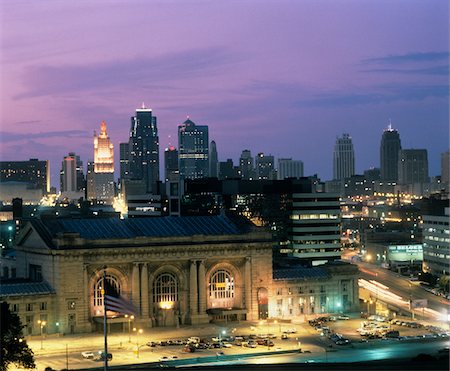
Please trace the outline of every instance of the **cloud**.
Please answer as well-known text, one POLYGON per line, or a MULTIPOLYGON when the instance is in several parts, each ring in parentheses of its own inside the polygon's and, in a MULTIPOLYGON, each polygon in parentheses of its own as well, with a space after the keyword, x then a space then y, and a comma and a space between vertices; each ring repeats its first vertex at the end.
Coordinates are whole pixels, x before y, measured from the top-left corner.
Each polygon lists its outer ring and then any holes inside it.
POLYGON ((170 83, 176 80, 216 73, 221 67, 236 62, 235 58, 226 52, 224 48, 216 47, 196 49, 170 53, 155 57, 137 57, 129 59, 117 60, 87 65, 76 65, 54 66, 44 65, 28 67, 24 75, 24 81, 28 89, 14 98, 19 99, 51 95, 56 95, 85 92, 100 90, 110 92, 115 89, 120 90, 122 86, 138 88, 161 87, 162 84, 167 90, 172 87, 170 83))
POLYGON ((37 139, 60 138, 85 138, 89 136, 86 131, 76 130, 70 130, 66 131, 56 131, 33 133, 20 133, 4 132, 0 132, 0 137, 2 142, 12 142, 26 140, 37 139))
POLYGON ((449 75, 449 65, 440 65, 442 66, 437 66, 425 68, 415 69, 407 69, 391 68, 387 68, 371 69, 363 70, 363 72, 388 73, 401 74, 413 74, 436 75, 440 75, 445 76, 449 75))
POLYGON ((414 62, 427 62, 448 61, 449 57, 449 52, 416 52, 412 53, 398 55, 390 55, 382 57, 364 59, 360 62, 363 64, 389 64, 391 65, 396 64, 400 64, 414 62))

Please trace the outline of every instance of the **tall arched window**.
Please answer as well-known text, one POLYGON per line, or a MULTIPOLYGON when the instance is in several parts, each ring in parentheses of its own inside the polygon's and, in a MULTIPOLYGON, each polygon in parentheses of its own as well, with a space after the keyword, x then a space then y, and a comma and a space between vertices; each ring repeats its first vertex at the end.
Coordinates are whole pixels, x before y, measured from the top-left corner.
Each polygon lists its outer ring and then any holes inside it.
POLYGON ((234 279, 232 275, 226 270, 220 269, 214 273, 211 277, 210 282, 210 295, 211 299, 225 299, 234 298, 235 294, 235 290, 234 279))
POLYGON ((159 303, 161 307, 165 305, 170 308, 174 303, 178 301, 178 283, 177 279, 175 275, 171 273, 163 273, 158 275, 154 282, 153 289, 153 303, 159 303))
MULTIPOLYGON (((103 284, 103 277, 100 277, 97 281, 94 288, 94 307, 98 307, 103 308, 103 296, 102 292, 103 284)), ((121 293, 121 288, 120 284, 118 280, 115 276, 110 275, 106 275, 106 279, 110 284, 113 288, 114 287, 119 294, 121 293)))

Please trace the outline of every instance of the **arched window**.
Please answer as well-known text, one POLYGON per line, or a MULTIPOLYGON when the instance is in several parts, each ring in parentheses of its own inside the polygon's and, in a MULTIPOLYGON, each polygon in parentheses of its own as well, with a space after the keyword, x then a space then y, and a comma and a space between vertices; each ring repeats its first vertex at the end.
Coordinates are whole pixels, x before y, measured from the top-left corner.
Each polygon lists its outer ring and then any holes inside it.
MULTIPOLYGON (((96 283, 94 289, 94 307, 99 307, 103 308, 103 296, 102 292, 103 284, 103 277, 100 277, 96 283)), ((118 280, 115 276, 110 275, 106 275, 106 279, 110 284, 113 288, 114 287, 119 294, 121 293, 121 288, 120 284, 118 280)))
POLYGON ((211 276, 210 283, 210 295, 211 299, 223 299, 234 298, 235 292, 234 277, 227 271, 222 269, 217 271, 211 276))
POLYGON ((158 275, 154 282, 153 289, 153 302, 158 303, 162 306, 166 306, 167 308, 172 307, 174 303, 178 301, 178 283, 177 279, 175 275, 171 273, 163 273, 158 275))

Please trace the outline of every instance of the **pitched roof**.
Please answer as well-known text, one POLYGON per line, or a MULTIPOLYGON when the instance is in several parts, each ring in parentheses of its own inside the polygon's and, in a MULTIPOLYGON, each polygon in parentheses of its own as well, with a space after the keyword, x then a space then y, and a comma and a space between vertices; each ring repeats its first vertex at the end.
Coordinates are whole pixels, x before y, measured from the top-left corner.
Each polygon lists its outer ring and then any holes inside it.
POLYGON ((46 282, 29 282, 11 283, 7 283, 3 282, 0 286, 0 297, 17 296, 23 296, 41 294, 52 294, 56 291, 46 282))
POLYGON ((46 237, 47 244, 53 238, 62 233, 76 233, 82 238, 90 240, 122 238, 149 237, 177 237, 199 235, 233 235, 242 234, 248 232, 248 226, 243 226, 239 225, 226 216, 219 215, 217 216, 166 217, 119 219, 111 218, 67 219, 32 220, 32 224, 40 234, 40 235, 46 237))

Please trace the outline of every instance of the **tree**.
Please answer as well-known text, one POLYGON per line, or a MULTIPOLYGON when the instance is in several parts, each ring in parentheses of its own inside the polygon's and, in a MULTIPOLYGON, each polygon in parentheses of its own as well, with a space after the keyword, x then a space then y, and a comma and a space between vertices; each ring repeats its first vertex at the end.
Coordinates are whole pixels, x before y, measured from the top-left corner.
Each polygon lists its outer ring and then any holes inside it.
POLYGON ((35 368, 34 357, 33 351, 28 346, 25 340, 22 336, 22 330, 24 326, 21 323, 19 316, 9 310, 9 304, 6 302, 0 302, 0 344, 1 348, 0 359, 0 371, 5 371, 10 364, 15 364, 25 368, 35 368))

